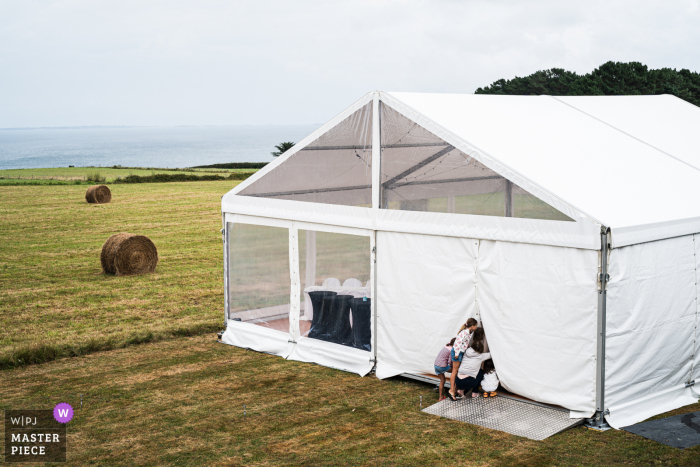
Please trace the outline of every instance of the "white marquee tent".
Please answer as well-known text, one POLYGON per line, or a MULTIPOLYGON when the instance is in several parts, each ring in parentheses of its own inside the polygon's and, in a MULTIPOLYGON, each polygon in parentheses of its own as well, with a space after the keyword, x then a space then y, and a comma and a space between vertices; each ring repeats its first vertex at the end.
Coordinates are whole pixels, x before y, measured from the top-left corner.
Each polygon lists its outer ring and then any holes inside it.
POLYGON ((700 249, 700 109, 672 96, 571 97, 464 95, 371 92, 223 197, 226 309, 224 342, 297 360, 317 363, 365 375, 376 365, 377 378, 432 372, 433 358, 469 316, 478 317, 483 324, 502 385, 512 393, 570 409, 572 417, 604 418, 615 428, 697 401, 700 357, 698 338, 698 276, 700 249))

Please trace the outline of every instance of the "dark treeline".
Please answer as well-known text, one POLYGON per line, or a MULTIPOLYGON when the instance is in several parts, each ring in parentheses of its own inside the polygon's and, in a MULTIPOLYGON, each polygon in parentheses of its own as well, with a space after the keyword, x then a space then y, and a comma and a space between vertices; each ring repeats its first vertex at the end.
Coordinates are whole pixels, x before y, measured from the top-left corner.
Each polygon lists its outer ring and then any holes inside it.
POLYGON ((623 63, 610 61, 584 75, 558 68, 540 71, 524 77, 516 77, 510 80, 501 79, 488 86, 476 89, 475 94, 530 95, 566 95, 570 96, 583 95, 648 95, 671 94, 700 107, 700 73, 690 71, 686 69, 677 70, 668 68, 654 70, 638 62, 623 63))
POLYGON ((232 169, 260 169, 264 167, 268 163, 264 162, 259 163, 251 162, 239 162, 237 163, 222 163, 209 165, 195 166, 192 168, 209 168, 232 169))

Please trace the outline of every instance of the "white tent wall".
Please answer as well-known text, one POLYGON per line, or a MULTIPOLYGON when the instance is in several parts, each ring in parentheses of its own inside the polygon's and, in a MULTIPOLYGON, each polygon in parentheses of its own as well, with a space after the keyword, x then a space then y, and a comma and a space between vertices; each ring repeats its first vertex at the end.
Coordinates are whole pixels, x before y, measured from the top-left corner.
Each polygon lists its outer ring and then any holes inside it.
POLYGON ((597 294, 598 255, 597 251, 470 239, 382 232, 377 232, 378 259, 377 358, 377 377, 381 379, 404 373, 432 373, 434 357, 469 317, 481 318, 489 340, 489 346, 502 384, 509 390, 537 401, 558 405, 570 409, 573 417, 590 417, 595 410, 597 294))
POLYGON ((595 411, 597 293, 598 253, 590 250, 519 244, 506 242, 480 241, 477 265, 477 299, 480 313, 489 341, 490 350, 502 385, 510 391, 538 401, 557 405, 570 409, 572 417, 591 417, 595 411))
POLYGON ((695 328, 694 345, 693 370, 691 380, 695 382, 695 385, 690 388, 695 397, 700 399, 700 279, 700 235, 694 235, 695 259, 695 263, 696 273, 695 277, 696 287, 696 313, 695 328))
POLYGON ((293 345, 290 341, 290 335, 250 323, 227 320, 226 329, 222 337, 222 342, 231 345, 243 348, 250 349, 287 358, 292 351, 293 345))
POLYGON ((611 412, 605 417, 611 426, 618 428, 636 423, 654 415, 696 402, 687 384, 692 378, 691 374, 694 354, 697 346, 695 342, 698 307, 697 267, 695 235, 612 249, 609 260, 610 279, 607 288, 607 322, 605 364, 605 406, 611 412))
POLYGON ((383 379, 403 373, 434 373, 433 363, 440 349, 445 346, 469 317, 476 317, 476 259, 478 240, 387 232, 377 232, 377 377, 383 379))
POLYGON ((360 376, 364 376, 370 372, 374 365, 374 359, 372 353, 315 339, 301 337, 294 347, 287 358, 291 360, 317 364, 358 374, 360 376))

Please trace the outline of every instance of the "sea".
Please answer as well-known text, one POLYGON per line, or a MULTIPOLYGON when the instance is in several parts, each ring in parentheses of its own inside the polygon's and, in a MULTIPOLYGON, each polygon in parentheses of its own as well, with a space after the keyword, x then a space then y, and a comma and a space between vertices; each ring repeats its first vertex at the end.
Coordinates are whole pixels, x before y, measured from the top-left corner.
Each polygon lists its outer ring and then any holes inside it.
POLYGON ((270 154, 280 142, 298 142, 319 128, 321 125, 243 125, 237 126, 123 127, 91 127, 0 129, 0 169, 42 168, 82 166, 110 167, 116 165, 127 167, 179 168, 232 162, 269 162, 275 158, 270 154))

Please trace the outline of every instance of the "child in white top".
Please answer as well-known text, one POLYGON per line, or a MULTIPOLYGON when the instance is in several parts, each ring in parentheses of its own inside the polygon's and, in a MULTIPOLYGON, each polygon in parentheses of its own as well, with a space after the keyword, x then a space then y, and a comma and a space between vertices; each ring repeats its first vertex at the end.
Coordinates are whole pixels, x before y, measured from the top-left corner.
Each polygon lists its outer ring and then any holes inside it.
POLYGON ((465 353, 462 361, 459 367, 457 378, 455 379, 457 395, 453 394, 452 391, 448 392, 450 399, 455 400, 462 397, 469 391, 474 398, 478 396, 478 389, 483 378, 484 371, 481 368, 483 362, 491 358, 490 352, 484 352, 485 346, 485 334, 483 328, 477 328, 473 334, 470 346, 465 353))
POLYGON ((484 374, 483 378, 481 382, 481 386, 484 392, 484 397, 494 397, 498 395, 496 391, 500 383, 496 372, 494 364, 492 359, 489 359, 484 362, 483 367, 484 374))

